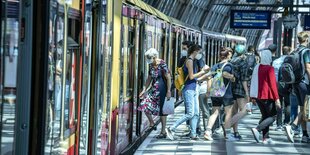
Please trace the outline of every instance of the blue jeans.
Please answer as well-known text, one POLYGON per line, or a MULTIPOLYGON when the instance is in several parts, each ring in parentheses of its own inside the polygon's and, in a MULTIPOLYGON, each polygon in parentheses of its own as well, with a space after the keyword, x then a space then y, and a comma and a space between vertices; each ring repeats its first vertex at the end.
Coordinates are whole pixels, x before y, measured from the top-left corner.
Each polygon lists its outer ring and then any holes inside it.
POLYGON ((180 125, 184 122, 188 120, 190 120, 191 134, 192 137, 194 137, 196 136, 196 132, 197 124, 199 117, 199 105, 197 102, 196 95, 197 95, 195 90, 183 90, 184 103, 186 107, 187 111, 185 115, 176 121, 171 128, 172 132, 173 131, 180 125))
POLYGON ((298 103, 299 105, 297 98, 295 94, 291 93, 290 96, 291 110, 291 115, 290 113, 291 119, 291 121, 294 121, 298 114, 298 103))

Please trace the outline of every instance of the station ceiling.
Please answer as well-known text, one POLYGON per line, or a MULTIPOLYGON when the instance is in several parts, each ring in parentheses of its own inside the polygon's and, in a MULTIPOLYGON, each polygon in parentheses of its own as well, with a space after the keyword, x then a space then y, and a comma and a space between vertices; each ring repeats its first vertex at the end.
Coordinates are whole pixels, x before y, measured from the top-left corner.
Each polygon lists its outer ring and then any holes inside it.
MULTIPOLYGON (((244 0, 142 0, 145 2, 154 7, 162 12, 167 15, 175 18, 193 26, 197 26, 205 30, 223 33, 242 36, 246 37, 248 44, 257 45, 263 32, 263 30, 247 29, 230 29, 230 9, 245 10, 275 10, 278 8, 272 7, 266 7, 240 6, 237 5, 241 4, 249 4, 244 0), (219 4, 237 4, 228 6, 224 5, 216 5, 219 4)), ((258 4, 264 4, 271 5, 276 4, 280 2, 279 0, 259 0, 258 4)))

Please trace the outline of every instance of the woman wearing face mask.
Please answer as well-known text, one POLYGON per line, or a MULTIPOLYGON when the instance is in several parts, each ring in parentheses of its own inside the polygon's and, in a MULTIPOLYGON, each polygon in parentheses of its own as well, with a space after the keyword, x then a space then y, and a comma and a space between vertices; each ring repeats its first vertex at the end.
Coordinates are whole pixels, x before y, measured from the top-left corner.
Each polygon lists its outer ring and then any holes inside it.
POLYGON ((206 71, 210 69, 211 68, 206 67, 201 70, 201 71, 197 73, 197 71, 194 67, 194 60, 196 56, 200 53, 201 47, 198 45, 193 45, 189 48, 188 53, 188 57, 183 68, 185 75, 188 75, 188 79, 185 83, 184 87, 182 91, 184 99, 184 103, 186 107, 187 111, 186 114, 174 123, 172 127, 166 128, 167 135, 171 140, 175 140, 173 136, 176 128, 185 121, 190 120, 191 135, 191 139, 196 140, 200 139, 197 137, 196 130, 197 123, 199 116, 199 104, 197 103, 196 96, 196 84, 197 80, 195 79, 206 73, 206 71))
POLYGON ((166 97, 169 99, 171 96, 171 79, 170 72, 164 60, 158 58, 158 52, 156 49, 152 48, 145 53, 146 61, 148 63, 149 67, 149 72, 147 80, 145 86, 143 90, 140 94, 139 97, 144 99, 143 100, 137 110, 144 111, 150 123, 150 129, 155 130, 156 130, 156 128, 154 122, 152 118, 152 115, 159 115, 162 125, 161 133, 156 137, 159 138, 166 138, 166 134, 165 130, 166 124, 166 116, 162 112, 163 105, 166 97))

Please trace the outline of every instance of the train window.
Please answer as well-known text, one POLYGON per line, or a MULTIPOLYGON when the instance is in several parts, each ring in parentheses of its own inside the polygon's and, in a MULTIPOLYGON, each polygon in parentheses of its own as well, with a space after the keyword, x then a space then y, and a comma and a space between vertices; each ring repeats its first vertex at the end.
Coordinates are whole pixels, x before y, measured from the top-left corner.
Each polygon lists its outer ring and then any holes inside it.
POLYGON ((17 82, 16 84, 17 75, 19 48, 18 40, 19 38, 19 16, 20 4, 19 0, 15 1, 0 1, 2 7, 0 11, 1 16, 0 30, 0 78, 0 103, 1 107, 0 112, 0 121, 1 125, 0 132, 0 139, 1 145, 0 154, 13 154, 14 149, 13 145, 15 140, 14 138, 15 114, 16 94, 17 82))
MULTIPOLYGON (((98 92, 96 96, 96 101, 97 105, 96 105, 94 110, 95 114, 93 118, 92 118, 95 123, 91 128, 95 127, 95 134, 91 136, 94 138, 92 143, 95 144, 96 150, 92 151, 102 152, 99 154, 106 154, 108 151, 109 132, 109 128, 108 124, 110 119, 111 87, 112 63, 112 42, 111 38, 112 38, 111 32, 112 28, 110 28, 112 24, 111 21, 106 21, 106 19, 111 20, 111 19, 99 17, 95 17, 103 20, 99 21, 102 29, 97 28, 97 30, 93 30, 93 34, 101 30, 101 35, 99 35, 97 39, 100 47, 99 52, 95 55, 98 56, 98 65, 95 70, 100 72, 96 75, 97 80, 96 86, 97 84, 96 91, 98 92)), ((111 12, 106 12, 106 1, 104 0, 102 2, 103 6, 102 15, 105 15, 111 12)), ((98 16, 98 14, 95 15, 98 16)), ((95 52, 95 50, 92 51, 95 52)))
MULTIPOLYGON (((126 17, 123 16, 122 21, 123 21, 122 42, 122 47, 120 55, 120 71, 121 69, 120 76, 120 94, 118 118, 118 138, 117 140, 119 145, 123 146, 127 146, 129 143, 131 139, 132 127, 131 129, 130 123, 132 123, 132 109, 134 98, 133 90, 134 76, 134 61, 133 56, 134 51, 132 39, 133 32, 131 31, 129 23, 130 19, 126 17)), ((125 148, 120 148, 120 150, 124 149, 125 148)))
POLYGON ((161 30, 158 34, 157 32, 157 41, 156 39, 157 44, 157 48, 156 49, 158 50, 159 54, 159 58, 164 59, 164 52, 165 52, 163 47, 164 45, 163 39, 164 39, 163 35, 159 33, 161 32, 161 30))
POLYGON ((147 39, 146 50, 153 47, 152 42, 153 44, 152 35, 153 35, 151 31, 147 31, 147 39))
MULTIPOLYGON (((77 38, 79 24, 74 14, 66 14, 52 4, 50 9, 49 36, 49 42, 48 77, 47 82, 48 86, 47 99, 46 119, 45 138, 45 153, 57 154, 61 152, 61 150, 68 150, 74 147, 74 143, 69 145, 69 139, 75 136, 77 119, 78 113, 76 93, 77 89, 77 76, 79 72, 78 60, 76 56, 79 50, 79 46, 77 38), (65 26, 74 27, 65 35, 65 26), (68 21, 64 20, 64 15, 68 15, 68 21), (66 145, 59 145, 64 144, 66 145)), ((59 8, 65 6, 62 4, 58 3, 59 8)), ((73 12, 78 12, 78 10, 72 9, 73 12)))

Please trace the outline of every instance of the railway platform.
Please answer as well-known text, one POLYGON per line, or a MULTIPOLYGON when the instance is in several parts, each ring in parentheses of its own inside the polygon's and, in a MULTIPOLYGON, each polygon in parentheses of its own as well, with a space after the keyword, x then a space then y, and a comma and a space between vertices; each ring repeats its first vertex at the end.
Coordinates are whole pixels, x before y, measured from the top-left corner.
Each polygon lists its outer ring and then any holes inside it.
MULTIPOLYGON (((176 136, 176 140, 172 141, 168 138, 164 139, 156 139, 156 135, 160 133, 160 126, 158 126, 157 131, 153 131, 145 140, 136 151, 134 155, 201 155, 206 155, 210 154, 215 155, 219 154, 236 155, 263 155, 283 154, 296 155, 303 155, 310 154, 310 145, 300 142, 299 138, 295 138, 295 143, 290 143, 287 139, 284 131, 276 131, 275 129, 276 127, 275 122, 270 131, 270 136, 276 144, 269 144, 257 143, 254 139, 250 129, 256 126, 260 118, 260 113, 259 109, 254 110, 252 115, 247 115, 243 118, 239 124, 239 131, 242 137, 241 141, 225 141, 222 133, 213 136, 214 140, 212 141, 207 141, 203 138, 203 134, 200 135, 200 139, 196 141, 192 140, 188 137, 186 137, 186 128, 185 123, 178 127, 176 134, 181 136, 176 136)), ((173 124, 176 120, 182 116, 184 112, 184 104, 182 104, 175 109, 175 115, 168 116, 168 126, 173 124)))

